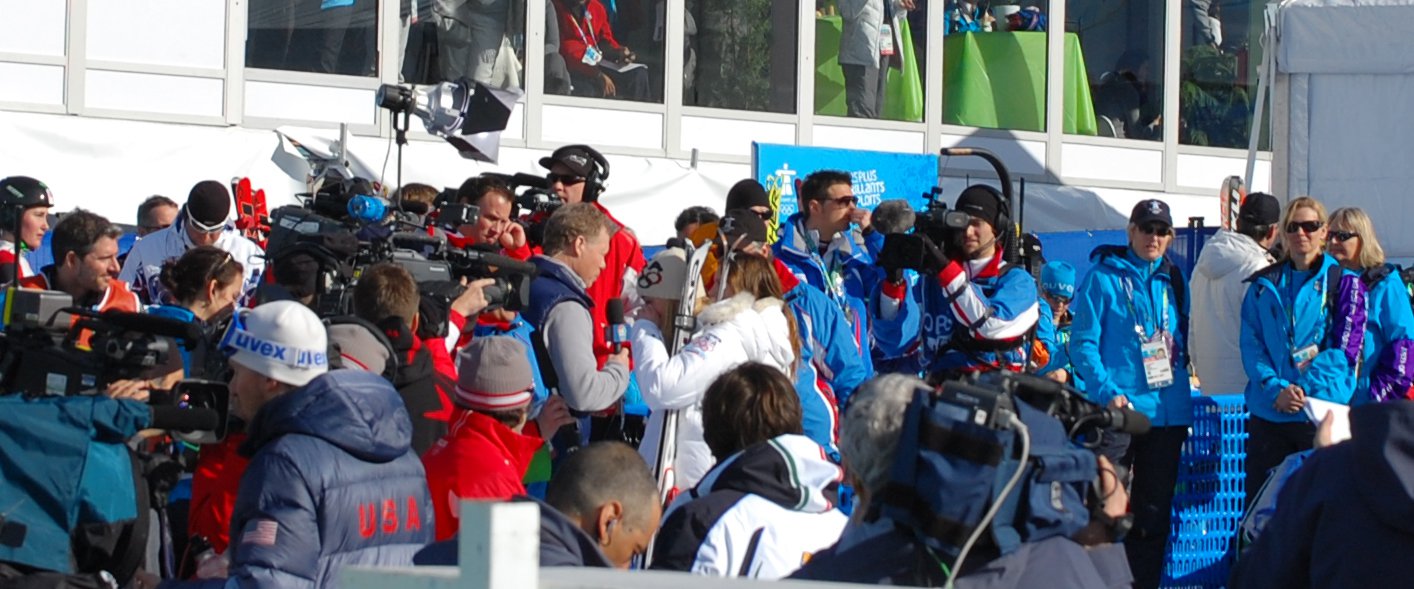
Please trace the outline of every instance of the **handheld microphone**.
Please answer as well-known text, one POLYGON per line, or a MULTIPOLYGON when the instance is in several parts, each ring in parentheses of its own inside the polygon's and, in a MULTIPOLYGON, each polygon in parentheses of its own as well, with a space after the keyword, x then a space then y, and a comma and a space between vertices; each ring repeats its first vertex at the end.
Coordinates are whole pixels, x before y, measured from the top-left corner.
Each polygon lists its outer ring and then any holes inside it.
POLYGON ((622 298, 616 298, 608 301, 606 312, 607 320, 605 340, 613 346, 615 353, 619 352, 629 340, 629 332, 625 317, 624 302, 622 298))

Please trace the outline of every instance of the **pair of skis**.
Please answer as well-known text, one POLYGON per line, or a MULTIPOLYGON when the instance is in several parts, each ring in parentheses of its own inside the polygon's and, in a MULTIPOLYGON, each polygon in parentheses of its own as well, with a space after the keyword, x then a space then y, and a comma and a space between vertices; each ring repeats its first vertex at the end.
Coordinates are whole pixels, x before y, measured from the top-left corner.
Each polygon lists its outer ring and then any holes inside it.
MULTIPOLYGON (((673 335, 669 344, 671 355, 676 355, 690 342, 697 325, 695 306, 698 295, 699 278, 712 248, 709 242, 697 247, 688 246, 688 261, 686 279, 681 291, 681 296, 673 321, 673 335)), ((676 445, 680 410, 665 410, 654 473, 658 484, 660 504, 666 509, 675 496, 676 478, 675 464, 677 451, 676 445)), ((652 558, 652 543, 643 560, 642 568, 647 568, 652 558)))

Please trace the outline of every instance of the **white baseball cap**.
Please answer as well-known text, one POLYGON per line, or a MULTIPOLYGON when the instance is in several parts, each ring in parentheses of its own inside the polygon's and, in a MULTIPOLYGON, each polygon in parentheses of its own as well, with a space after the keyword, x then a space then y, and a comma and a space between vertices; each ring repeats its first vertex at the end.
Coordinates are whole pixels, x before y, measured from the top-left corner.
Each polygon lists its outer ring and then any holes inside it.
POLYGON ((292 301, 276 301, 237 311, 221 342, 221 350, 230 360, 267 377, 292 386, 302 386, 328 371, 328 338, 326 328, 314 312, 302 304, 292 301))

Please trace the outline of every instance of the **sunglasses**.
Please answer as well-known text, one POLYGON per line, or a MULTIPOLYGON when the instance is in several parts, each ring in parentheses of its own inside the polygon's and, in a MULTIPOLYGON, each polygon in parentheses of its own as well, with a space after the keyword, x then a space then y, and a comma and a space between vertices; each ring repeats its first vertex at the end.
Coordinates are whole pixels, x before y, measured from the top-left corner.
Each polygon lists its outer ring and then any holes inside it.
POLYGON ((1059 305, 1069 305, 1072 299, 1071 297, 1059 295, 1048 293, 1046 293, 1046 297, 1055 302, 1059 305))
POLYGON ((1309 234, 1319 231, 1324 225, 1322 221, 1316 220, 1317 221, 1288 222, 1285 227, 1285 233, 1294 234, 1300 231, 1309 234))
POLYGON ((858 204, 858 197, 851 195, 848 196, 843 196, 831 199, 827 199, 828 201, 844 206, 850 206, 858 204))
POLYGON ((186 219, 189 225, 195 229, 200 233, 207 234, 217 233, 223 230, 225 226, 225 221, 212 225, 207 225, 197 220, 188 209, 186 213, 186 219))
POLYGON ((1137 228, 1146 235, 1153 235, 1161 237, 1168 237, 1174 234, 1172 227, 1161 223, 1148 223, 1137 228))
POLYGON ((1359 233, 1348 231, 1331 231, 1329 234, 1329 239, 1334 242, 1343 242, 1353 238, 1359 237, 1359 233))
POLYGON ((553 184, 557 182, 567 186, 575 185, 585 182, 586 178, 581 176, 562 174, 555 174, 547 174, 546 179, 549 184, 553 184))

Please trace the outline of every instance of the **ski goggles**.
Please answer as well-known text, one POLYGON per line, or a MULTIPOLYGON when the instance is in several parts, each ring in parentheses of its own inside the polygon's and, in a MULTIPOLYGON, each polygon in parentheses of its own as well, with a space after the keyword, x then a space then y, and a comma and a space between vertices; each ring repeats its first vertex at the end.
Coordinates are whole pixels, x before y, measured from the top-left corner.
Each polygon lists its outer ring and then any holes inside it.
POLYGON ((207 225, 196 219, 192 215, 189 210, 184 209, 187 223, 201 233, 208 234, 220 232, 224 229, 226 224, 224 220, 213 225, 207 225))

